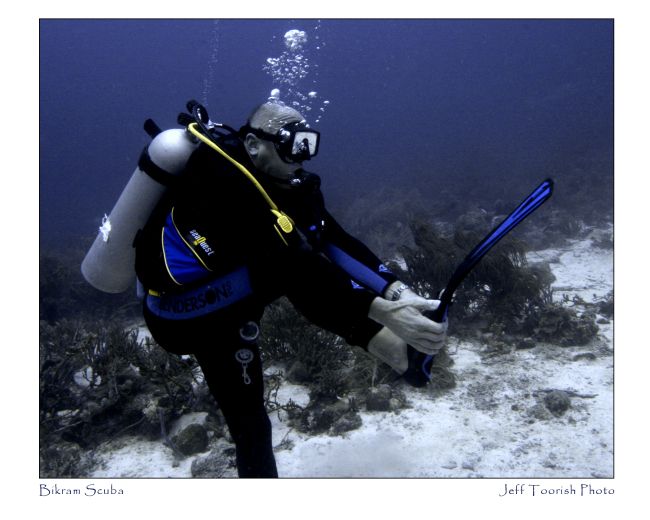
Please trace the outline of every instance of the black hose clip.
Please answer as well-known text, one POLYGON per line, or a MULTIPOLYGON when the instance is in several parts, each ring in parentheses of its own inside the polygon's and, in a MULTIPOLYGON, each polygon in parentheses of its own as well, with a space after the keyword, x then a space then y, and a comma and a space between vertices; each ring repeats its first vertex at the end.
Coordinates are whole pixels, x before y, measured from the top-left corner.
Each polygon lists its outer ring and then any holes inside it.
POLYGON ((179 124, 186 127, 195 122, 206 137, 211 138, 213 133, 223 133, 223 131, 233 134, 237 134, 236 130, 229 126, 221 123, 215 123, 210 120, 207 109, 200 103, 193 99, 186 103, 186 108, 189 113, 179 113, 177 120, 179 124))

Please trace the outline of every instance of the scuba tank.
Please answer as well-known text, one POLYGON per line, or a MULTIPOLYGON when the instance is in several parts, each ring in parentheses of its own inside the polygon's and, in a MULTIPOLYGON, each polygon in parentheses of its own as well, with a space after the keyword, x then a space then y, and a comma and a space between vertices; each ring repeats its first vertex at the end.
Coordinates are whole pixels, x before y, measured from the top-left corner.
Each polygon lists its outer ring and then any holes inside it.
POLYGON ((109 215, 105 216, 96 238, 81 264, 81 271, 87 282, 97 289, 109 293, 118 293, 126 291, 135 279, 135 249, 133 245, 137 233, 146 223, 157 204, 176 176, 182 172, 190 156, 198 145, 198 141, 185 129, 170 129, 162 132, 150 118, 145 123, 145 129, 153 139, 142 153, 136 168, 109 215))

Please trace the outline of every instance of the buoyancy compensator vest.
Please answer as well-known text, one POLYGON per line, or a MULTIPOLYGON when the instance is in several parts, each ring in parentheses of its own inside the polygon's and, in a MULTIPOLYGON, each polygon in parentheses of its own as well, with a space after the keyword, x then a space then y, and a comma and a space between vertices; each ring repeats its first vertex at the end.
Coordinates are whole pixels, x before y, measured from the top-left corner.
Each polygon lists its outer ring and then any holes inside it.
POLYGON ((208 276, 210 269, 195 253, 193 246, 202 245, 201 237, 184 237, 175 226, 173 214, 173 187, 199 143, 204 143, 228 161, 252 183, 266 202, 274 218, 274 229, 287 247, 296 234, 293 220, 278 207, 254 176, 239 162, 222 149, 214 136, 237 132, 227 125, 210 121, 205 108, 192 99, 186 106, 191 115, 182 112, 178 117, 178 122, 186 128, 162 131, 149 119, 145 124, 145 130, 154 138, 142 154, 137 167, 109 216, 105 217, 97 237, 82 263, 81 269, 86 280, 97 289, 111 293, 118 293, 127 290, 136 277, 136 263, 143 264, 136 257, 135 242, 153 234, 140 232, 153 220, 158 232, 152 249, 162 254, 166 272, 161 275, 156 270, 138 269, 139 276, 146 287, 164 287, 170 281, 177 286, 190 285, 208 276), (160 226, 160 215, 164 215, 164 224, 160 226))

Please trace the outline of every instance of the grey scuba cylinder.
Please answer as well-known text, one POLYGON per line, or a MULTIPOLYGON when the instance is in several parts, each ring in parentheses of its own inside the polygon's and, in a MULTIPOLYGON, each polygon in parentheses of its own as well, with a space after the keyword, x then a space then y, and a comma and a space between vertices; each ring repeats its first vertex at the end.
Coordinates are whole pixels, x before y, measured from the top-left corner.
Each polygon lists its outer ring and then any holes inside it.
POLYGON ((109 293, 118 293, 126 291, 135 279, 135 250, 133 243, 138 230, 143 228, 157 204, 166 190, 165 177, 177 175, 182 172, 190 156, 198 145, 198 141, 185 129, 170 129, 157 134, 142 155, 147 157, 146 161, 141 160, 109 215, 105 216, 98 235, 82 262, 81 269, 84 278, 97 289, 109 293))

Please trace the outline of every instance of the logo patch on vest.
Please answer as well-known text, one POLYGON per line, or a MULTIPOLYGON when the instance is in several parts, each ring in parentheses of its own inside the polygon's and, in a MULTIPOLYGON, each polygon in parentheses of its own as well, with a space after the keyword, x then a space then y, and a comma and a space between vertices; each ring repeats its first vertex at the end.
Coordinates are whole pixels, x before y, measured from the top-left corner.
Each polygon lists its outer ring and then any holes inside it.
POLYGON ((213 255, 215 252, 207 242, 206 237, 202 236, 197 230, 193 229, 188 232, 192 238, 192 245, 195 247, 199 247, 209 256, 213 255))
POLYGON ((196 291, 190 295, 184 297, 180 296, 161 300, 159 306, 160 310, 171 313, 179 314, 194 313, 205 308, 214 307, 219 308, 228 304, 233 298, 236 295, 231 282, 229 280, 219 285, 213 285, 202 291, 196 291))
POLYGON ((212 281, 201 287, 178 294, 169 294, 155 295, 150 293, 147 297, 147 306, 152 313, 164 319, 181 320, 195 318, 227 307, 252 294, 252 290, 247 269, 243 267, 239 269, 212 281))

